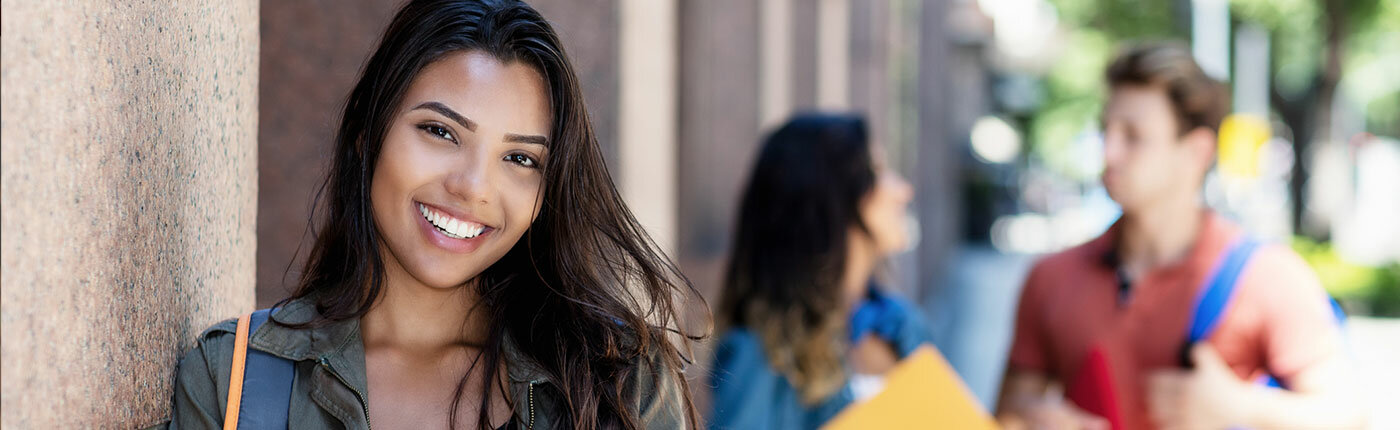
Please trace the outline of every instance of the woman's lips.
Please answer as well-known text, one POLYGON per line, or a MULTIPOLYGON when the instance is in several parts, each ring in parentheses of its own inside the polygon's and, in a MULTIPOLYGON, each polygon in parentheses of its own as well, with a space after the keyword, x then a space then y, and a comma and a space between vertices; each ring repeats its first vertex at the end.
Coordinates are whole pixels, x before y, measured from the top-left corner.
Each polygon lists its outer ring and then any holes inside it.
POLYGON ((446 211, 415 201, 415 210, 418 214, 419 226, 427 241, 438 247, 453 253, 469 253, 475 251, 495 229, 483 224, 448 215, 446 211))
POLYGON ((419 202, 418 207, 421 215, 431 223, 437 227, 450 237, 459 239, 476 237, 484 231, 487 227, 483 224, 478 223, 458 218, 438 209, 432 208, 419 202))

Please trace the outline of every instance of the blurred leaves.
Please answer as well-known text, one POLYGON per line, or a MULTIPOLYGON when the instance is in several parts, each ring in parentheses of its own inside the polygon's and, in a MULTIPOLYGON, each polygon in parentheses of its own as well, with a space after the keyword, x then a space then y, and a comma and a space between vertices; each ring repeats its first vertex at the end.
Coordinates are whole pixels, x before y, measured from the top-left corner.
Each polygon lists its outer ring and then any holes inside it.
POLYGON ((1112 0, 1049 0, 1059 11, 1062 21, 1077 27, 1089 27, 1113 39, 1158 38, 1180 38, 1187 35, 1184 31, 1186 23, 1178 23, 1176 17, 1176 4, 1170 1, 1112 0))
MULTIPOLYGON (((1400 136, 1400 0, 1229 0, 1235 25, 1255 25, 1270 32, 1273 85, 1284 98, 1302 101, 1313 88, 1324 63, 1328 5, 1342 11, 1343 52, 1342 71, 1364 73, 1345 89, 1352 99, 1364 97, 1368 131, 1383 135, 1400 136)), ((1043 78, 1047 95, 1041 107, 1030 115, 1028 126, 1032 156, 1047 163, 1055 172, 1080 179, 1083 174, 1073 171, 1072 140, 1081 133, 1095 127, 1104 96, 1103 69, 1122 43, 1145 40, 1190 40, 1188 0, 1048 0, 1057 10, 1064 37, 1061 57, 1043 78)))
POLYGON ((1231 0, 1232 13, 1237 21, 1259 26, 1270 32, 1272 41, 1272 62, 1274 85, 1284 97, 1295 99, 1305 96, 1321 70, 1326 49, 1324 41, 1329 18, 1326 14, 1329 6, 1343 15, 1338 21, 1342 33, 1341 68, 1348 85, 1343 88, 1349 98, 1364 104, 1368 131, 1377 134, 1395 136, 1400 134, 1400 19, 1400 0, 1231 0))
POLYGON ((1348 312, 1377 316, 1400 317, 1400 262, 1393 262, 1383 267, 1373 267, 1350 263, 1339 256, 1330 244, 1317 242, 1301 237, 1295 237, 1292 246, 1314 270, 1327 291, 1347 308, 1348 312))

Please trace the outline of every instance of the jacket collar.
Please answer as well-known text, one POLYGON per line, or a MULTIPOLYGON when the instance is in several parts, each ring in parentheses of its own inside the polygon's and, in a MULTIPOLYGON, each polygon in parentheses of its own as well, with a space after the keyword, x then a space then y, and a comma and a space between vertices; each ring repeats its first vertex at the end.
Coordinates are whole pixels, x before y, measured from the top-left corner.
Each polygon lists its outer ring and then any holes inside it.
POLYGON ((512 382, 523 382, 538 383, 549 380, 549 374, 538 363, 524 355, 512 337, 508 333, 504 335, 502 344, 504 357, 507 364, 507 373, 512 382))
POLYGON ((323 326, 304 328, 294 328, 270 322, 274 321, 291 324, 299 324, 311 322, 319 318, 320 314, 315 308, 314 302, 304 298, 290 301, 283 306, 273 310, 271 319, 250 336, 249 342, 251 346, 286 359, 295 360, 314 360, 333 353, 342 354, 352 347, 358 347, 363 354, 362 342, 352 342, 359 340, 359 319, 327 322, 323 326))
MULTIPOLYGON (((360 369, 348 378, 362 390, 368 385, 365 380, 363 343, 360 336, 359 318, 340 321, 334 321, 318 327, 304 328, 294 328, 272 323, 262 325, 249 339, 250 346, 283 358, 296 361, 327 359, 338 369, 360 369)), ((508 376, 513 383, 540 383, 550 379, 549 374, 537 363, 523 354, 515 340, 507 334, 502 343, 508 376)), ((310 322, 320 317, 313 301, 304 298, 293 300, 274 310, 272 318, 277 321, 293 324, 310 322)))
POLYGON ((282 358, 294 361, 313 360, 321 365, 328 366, 343 378, 344 382, 359 393, 368 393, 367 372, 365 368, 365 356, 359 328, 359 318, 325 322, 319 327, 295 328, 273 323, 275 321, 290 324, 300 324, 317 320, 320 316, 313 301, 303 298, 290 301, 281 307, 273 309, 271 318, 249 337, 249 346, 282 358))

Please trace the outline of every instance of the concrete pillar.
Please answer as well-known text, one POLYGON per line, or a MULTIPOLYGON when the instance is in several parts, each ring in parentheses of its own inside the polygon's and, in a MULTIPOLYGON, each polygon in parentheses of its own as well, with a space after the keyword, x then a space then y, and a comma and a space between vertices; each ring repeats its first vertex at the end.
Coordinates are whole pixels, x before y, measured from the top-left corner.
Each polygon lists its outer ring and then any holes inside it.
POLYGON ((791 72, 788 82, 791 87, 791 105, 794 111, 808 111, 818 108, 819 64, 821 33, 824 29, 820 28, 819 15, 822 0, 791 0, 791 21, 792 41, 789 55, 792 62, 791 72))
POLYGON ((756 151, 759 137, 759 84, 760 34, 759 3, 747 0, 681 1, 680 8, 680 74, 679 223, 680 261, 687 275, 712 301, 717 294, 723 258, 728 249, 740 191, 756 151))
POLYGON ((782 124, 790 114, 792 107, 792 89, 791 80, 793 63, 791 54, 794 36, 792 29, 793 16, 790 12, 793 0, 762 0, 760 12, 761 21, 759 26, 760 38, 759 42, 760 72, 760 127, 764 130, 774 129, 782 124))
POLYGON ((922 3, 919 24, 918 97, 918 135, 917 162, 914 174, 916 189, 916 205, 921 227, 921 236, 917 253, 917 296, 926 300, 945 279, 947 263, 958 240, 960 195, 958 184, 959 153, 955 148, 952 100, 949 77, 955 69, 953 53, 948 35, 947 16, 947 3, 938 1, 922 3))
POLYGON ((615 175, 618 169, 619 43, 619 27, 618 0, 596 0, 588 1, 566 0, 534 0, 527 2, 535 8, 553 25, 563 42, 564 48, 578 75, 594 130, 609 168, 615 175))
POLYGON ((657 243, 671 255, 676 255, 678 212, 677 156, 678 136, 678 5, 677 0, 621 0, 620 29, 619 73, 620 79, 618 164, 615 177, 628 206, 657 243))
POLYGON ((136 428, 158 425, 168 417, 176 361, 204 327, 253 308, 257 159, 258 2, 250 0, 193 3, 167 0, 124 1, 119 3, 4 1, 0 57, 3 92, 0 104, 0 305, 0 373, 0 428, 136 428))
POLYGON ((872 141, 888 146, 893 145, 889 117, 894 106, 894 87, 890 78, 891 61, 890 48, 895 39, 891 31, 892 26, 889 0, 873 1, 855 1, 850 3, 850 27, 851 37, 849 49, 849 85, 850 109, 866 116, 872 141))
POLYGON ((816 106, 822 110, 839 111, 850 111, 850 87, 852 43, 852 7, 851 0, 820 0, 818 5, 817 70, 816 106))

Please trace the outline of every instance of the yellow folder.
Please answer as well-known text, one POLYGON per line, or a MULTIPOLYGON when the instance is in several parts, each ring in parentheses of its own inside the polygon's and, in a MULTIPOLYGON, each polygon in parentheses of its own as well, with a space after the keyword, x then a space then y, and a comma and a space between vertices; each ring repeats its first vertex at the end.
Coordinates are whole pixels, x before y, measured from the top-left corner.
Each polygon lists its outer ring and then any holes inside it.
POLYGON ((901 362, 887 374, 884 390, 866 401, 849 406, 830 421, 824 428, 828 430, 883 429, 951 429, 964 430, 997 429, 995 421, 978 403, 948 363, 933 347, 924 345, 901 362))

